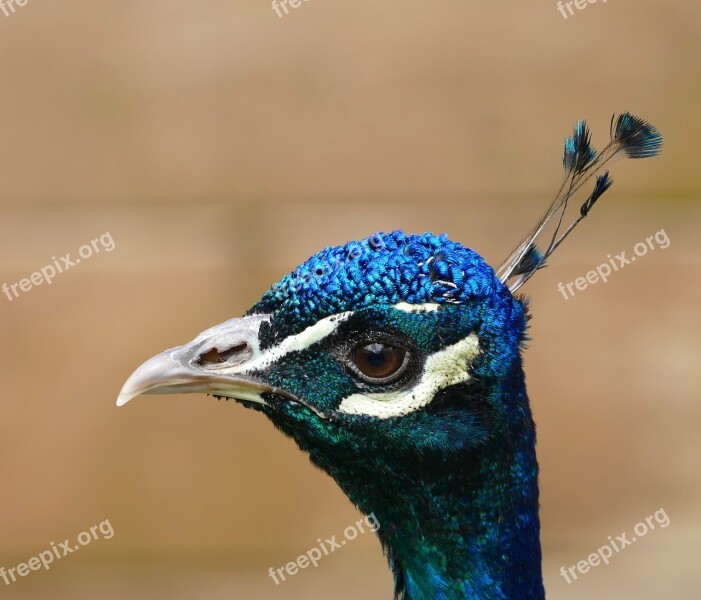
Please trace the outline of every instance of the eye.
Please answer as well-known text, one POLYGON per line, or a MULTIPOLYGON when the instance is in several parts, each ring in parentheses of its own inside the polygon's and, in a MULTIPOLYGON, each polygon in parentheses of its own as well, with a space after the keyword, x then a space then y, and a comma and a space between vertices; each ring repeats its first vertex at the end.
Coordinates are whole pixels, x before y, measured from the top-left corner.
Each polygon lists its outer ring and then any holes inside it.
POLYGON ((350 359, 355 369, 371 383, 386 383, 405 369, 408 353, 406 348, 382 342, 364 342, 355 347, 351 352, 350 359))

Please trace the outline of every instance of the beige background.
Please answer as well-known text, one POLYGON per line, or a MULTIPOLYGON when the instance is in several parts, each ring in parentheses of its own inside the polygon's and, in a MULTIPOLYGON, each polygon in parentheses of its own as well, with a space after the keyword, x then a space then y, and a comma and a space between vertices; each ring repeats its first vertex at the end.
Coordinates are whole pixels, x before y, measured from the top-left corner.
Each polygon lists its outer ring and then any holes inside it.
POLYGON ((591 217, 526 289, 533 299, 532 341, 526 355, 529 389, 539 429, 545 579, 550 599, 699 598, 701 546, 699 318, 699 177, 701 6, 695 1, 594 3, 565 21, 552 3, 308 1, 280 20, 265 1, 31 1, 8 19, 0 13, 0 218, 1 283, 16 281, 107 231, 117 245, 11 302, 0 295, 0 487, 0 564, 8 568, 107 518, 116 536, 95 543, 0 591, 11 599, 390 598, 391 579, 376 540, 368 534, 277 588, 267 576, 268 567, 282 565, 359 518, 336 486, 258 414, 202 396, 146 398, 118 411, 113 404, 123 380, 142 360, 248 308, 271 283, 322 247, 384 230, 445 231, 497 264, 534 222, 561 180, 561 143, 576 118, 589 117, 596 146, 604 145, 611 112, 629 110, 653 121, 665 134, 665 153, 653 161, 615 164, 615 186, 591 217), (672 522, 568 586, 558 573, 661 507, 672 522), (566 302, 555 289, 663 228, 672 242, 566 302))

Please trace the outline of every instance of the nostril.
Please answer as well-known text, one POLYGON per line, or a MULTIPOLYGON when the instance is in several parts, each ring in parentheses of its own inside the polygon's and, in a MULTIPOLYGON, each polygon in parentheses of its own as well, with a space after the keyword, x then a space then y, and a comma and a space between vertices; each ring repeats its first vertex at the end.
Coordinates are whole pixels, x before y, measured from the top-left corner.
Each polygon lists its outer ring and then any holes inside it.
POLYGON ((245 362, 251 358, 253 353, 247 342, 242 342, 224 350, 220 350, 214 347, 200 354, 195 363, 203 367, 220 366, 224 364, 228 366, 233 366, 241 364, 245 362))

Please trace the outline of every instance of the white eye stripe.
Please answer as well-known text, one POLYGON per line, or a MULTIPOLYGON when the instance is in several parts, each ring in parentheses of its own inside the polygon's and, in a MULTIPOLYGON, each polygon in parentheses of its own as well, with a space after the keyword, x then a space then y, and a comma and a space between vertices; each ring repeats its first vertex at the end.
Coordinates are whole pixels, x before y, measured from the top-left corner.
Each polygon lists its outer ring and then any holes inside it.
POLYGON ((321 341, 333 333, 341 323, 347 320, 354 313, 350 311, 329 316, 321 320, 299 333, 286 338, 276 346, 260 351, 255 352, 252 358, 243 364, 220 370, 219 373, 242 374, 266 368, 292 352, 302 351, 321 341))
POLYGON ((410 313, 433 312, 437 311, 440 307, 440 305, 436 303, 410 304, 405 302, 401 302, 392 306, 399 311, 410 313))
POLYGON ((340 413, 371 416, 381 419, 405 416, 428 405, 440 389, 470 380, 468 369, 470 364, 479 354, 479 343, 477 334, 473 333, 462 340, 428 357, 425 363, 421 380, 410 389, 393 392, 353 394, 345 398, 337 409, 340 413))
MULTIPOLYGON (((298 334, 286 338, 278 345, 263 351, 253 348, 254 352, 251 359, 242 364, 219 370, 220 373, 243 374, 268 367, 290 353, 304 350, 321 341, 336 331, 339 325, 350 318, 354 314, 353 310, 326 317, 298 334)), ((393 306, 397 310, 409 313, 430 312, 437 311, 440 305, 435 303, 413 304, 401 302, 393 306)))

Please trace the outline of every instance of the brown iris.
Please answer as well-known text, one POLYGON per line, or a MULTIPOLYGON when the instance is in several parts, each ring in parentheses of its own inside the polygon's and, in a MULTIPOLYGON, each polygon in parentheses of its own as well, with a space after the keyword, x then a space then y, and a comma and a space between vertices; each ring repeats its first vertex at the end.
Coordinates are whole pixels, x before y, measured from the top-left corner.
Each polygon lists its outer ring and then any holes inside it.
POLYGON ((372 379, 379 380, 387 379, 399 371, 404 364, 406 355, 406 350, 400 347, 384 343, 373 342, 375 343, 365 343, 358 346, 353 350, 351 357, 356 368, 365 376, 372 379))

